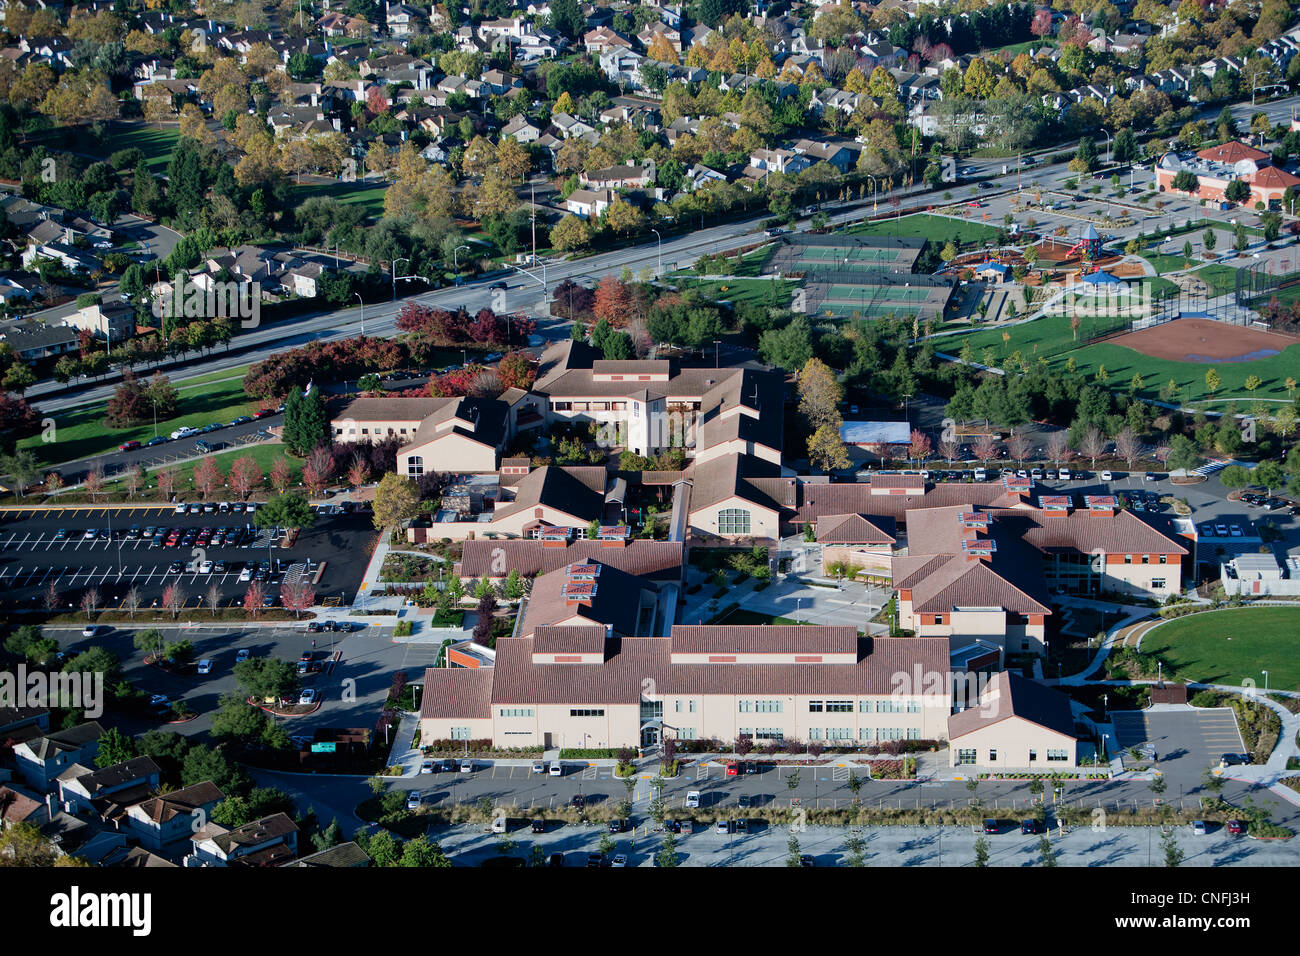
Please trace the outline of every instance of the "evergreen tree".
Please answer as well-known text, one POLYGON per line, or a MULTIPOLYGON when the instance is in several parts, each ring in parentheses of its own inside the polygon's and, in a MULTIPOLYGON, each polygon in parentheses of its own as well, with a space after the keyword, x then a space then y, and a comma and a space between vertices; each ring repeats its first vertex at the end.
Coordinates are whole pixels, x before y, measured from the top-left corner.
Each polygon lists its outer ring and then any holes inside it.
POLYGON ((312 386, 305 396, 295 387, 286 402, 283 441, 291 453, 303 458, 316 447, 329 441, 329 423, 323 399, 318 387, 312 386))

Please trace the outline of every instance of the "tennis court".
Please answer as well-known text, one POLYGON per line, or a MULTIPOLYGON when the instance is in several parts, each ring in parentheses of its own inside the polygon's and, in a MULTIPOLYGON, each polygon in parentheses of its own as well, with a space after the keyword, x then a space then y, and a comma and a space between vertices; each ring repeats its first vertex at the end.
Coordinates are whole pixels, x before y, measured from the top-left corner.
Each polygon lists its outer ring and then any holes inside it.
POLYGON ((812 276, 827 270, 844 270, 867 269, 910 273, 922 252, 927 240, 911 237, 802 234, 783 238, 776 244, 765 266, 765 273, 802 273, 812 276))

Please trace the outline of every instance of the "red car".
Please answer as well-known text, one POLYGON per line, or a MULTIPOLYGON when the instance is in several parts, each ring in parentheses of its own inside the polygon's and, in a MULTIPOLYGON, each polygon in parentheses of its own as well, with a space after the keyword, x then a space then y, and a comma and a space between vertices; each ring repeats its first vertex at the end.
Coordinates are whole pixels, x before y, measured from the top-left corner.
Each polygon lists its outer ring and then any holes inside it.
POLYGON ((1243 835, 1245 832, 1245 826, 1242 821, 1233 819, 1228 821, 1226 825, 1228 833, 1234 835, 1243 835))
POLYGON ((263 408, 256 411, 253 417, 256 419, 261 419, 276 414, 275 409, 263 408))
POLYGON ((739 765, 735 762, 730 762, 726 764, 726 776, 735 776, 739 775, 739 765))
POLYGON ((119 445, 119 450, 124 452, 141 448, 141 443, 136 440, 130 440, 119 445))

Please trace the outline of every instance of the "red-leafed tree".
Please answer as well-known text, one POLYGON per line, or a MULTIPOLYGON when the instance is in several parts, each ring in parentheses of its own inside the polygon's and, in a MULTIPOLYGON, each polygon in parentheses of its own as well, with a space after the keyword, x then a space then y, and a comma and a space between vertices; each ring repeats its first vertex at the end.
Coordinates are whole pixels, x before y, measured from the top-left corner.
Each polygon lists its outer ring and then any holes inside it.
POLYGON ((308 581, 300 579, 293 582, 286 581, 281 587, 281 598, 285 607, 300 617, 302 612, 311 608, 315 601, 315 590, 308 581))
POLYGON ((370 467, 366 457, 356 453, 348 467, 347 476, 349 484, 355 488, 362 486, 368 481, 370 474, 370 467))
POLYGON ((537 372, 536 366, 520 353, 513 352, 505 356, 498 364, 497 371, 503 388, 519 388, 526 391, 532 388, 537 372))
POLYGON ((249 586, 244 596, 243 605, 246 611, 250 613, 256 619, 264 606, 265 592, 263 585, 259 582, 254 581, 249 586))
POLYGON ((174 620, 184 607, 187 595, 181 585, 174 583, 165 588, 162 595, 162 605, 171 612, 174 620))
POLYGON ((232 465, 230 475, 230 483, 235 493, 242 499, 247 497, 251 491, 262 483, 264 477, 261 468, 252 456, 244 456, 237 459, 232 465))
POLYGON ((932 442, 928 435, 914 428, 910 433, 909 456, 913 460, 926 461, 932 453, 932 442))
POLYGON ((1032 21, 1030 29, 1033 35, 1041 38, 1050 35, 1052 31, 1052 11, 1047 8, 1040 8, 1035 14, 1032 21))
POLYGON ((598 319, 604 319, 615 327, 622 327, 630 314, 632 299, 628 286, 612 274, 604 277, 596 291, 593 311, 598 319))
POLYGON ((318 495, 323 492, 333 472, 333 457, 329 448, 322 445, 313 450, 308 456, 302 468, 302 477, 312 495, 318 495))
POLYGON ((269 479, 273 489, 282 495, 292 481, 292 471, 287 459, 281 458, 273 462, 270 470, 269 479))
POLYGON ((224 477, 220 468, 213 458, 203 458, 194 469, 192 480, 195 488, 203 498, 210 498, 215 490, 221 486, 224 477))

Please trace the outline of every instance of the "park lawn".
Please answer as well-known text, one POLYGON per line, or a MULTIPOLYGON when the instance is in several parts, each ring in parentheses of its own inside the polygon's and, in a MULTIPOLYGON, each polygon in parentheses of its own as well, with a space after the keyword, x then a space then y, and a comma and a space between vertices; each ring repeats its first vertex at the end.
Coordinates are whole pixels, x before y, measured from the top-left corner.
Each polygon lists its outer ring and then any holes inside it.
MULTIPOLYGON (((1179 399, 1186 402, 1220 401, 1287 398, 1285 380, 1289 377, 1300 378, 1300 344, 1290 346, 1277 355, 1248 362, 1197 363, 1157 359, 1111 341, 1077 347, 1066 316, 1049 316, 1013 326, 986 328, 963 335, 948 336, 934 341, 937 349, 948 354, 958 354, 966 341, 971 342, 974 361, 984 362, 983 348, 993 348, 993 365, 998 365, 1018 350, 1026 363, 1034 364, 1042 354, 1053 369, 1064 370, 1071 355, 1074 359, 1076 372, 1091 380, 1104 364, 1111 387, 1125 386, 1137 372, 1141 374, 1145 385, 1137 394, 1145 399, 1158 399, 1160 389, 1172 378, 1180 388, 1179 399), (1213 366, 1222 380, 1219 388, 1212 396, 1205 384, 1205 372, 1213 366), (1243 385, 1250 375, 1258 376, 1262 382, 1252 395, 1243 385), (1004 332, 1010 337, 1005 344, 1001 338, 1004 332)), ((1082 318, 1078 338, 1082 342, 1094 333, 1092 318, 1082 318)))
MULTIPOLYGON (((45 442, 41 433, 21 440, 17 447, 31 449, 36 455, 41 466, 45 467, 109 452, 128 440, 146 441, 154 437, 153 421, 122 429, 110 429, 104 423, 106 403, 98 402, 54 415, 54 442, 45 442)), ((231 381, 192 386, 184 382, 178 389, 178 415, 157 422, 157 434, 165 436, 181 426, 199 427, 214 422, 228 422, 237 416, 252 415, 261 404, 247 399, 240 378, 231 381)))
POLYGON ((327 185, 308 184, 294 185, 290 191, 292 200, 296 205, 313 196, 326 196, 334 198, 344 205, 358 204, 363 207, 368 217, 375 219, 382 217, 384 201, 388 186, 386 182, 379 182, 358 180, 353 182, 338 182, 327 185))
POLYGON ((115 125, 102 145, 96 144, 87 151, 108 158, 112 153, 126 149, 136 148, 141 150, 150 171, 157 175, 165 173, 176 145, 180 137, 178 128, 141 125, 124 128, 115 125))
POLYGON ((737 305, 744 303, 753 304, 768 304, 788 308, 796 283, 789 280, 763 279, 742 279, 722 281, 702 281, 684 277, 676 280, 676 284, 684 290, 689 288, 714 301, 727 302, 737 305))
MULTIPOLYGON (((1077 371, 1090 379, 1104 364, 1111 387, 1128 384, 1135 372, 1142 374, 1145 387, 1138 392, 1140 397, 1156 399, 1162 386, 1172 378, 1180 388, 1179 399, 1185 403, 1226 402, 1235 400, 1244 403, 1257 399, 1287 399, 1285 380, 1289 377, 1300 378, 1300 343, 1289 347, 1277 355, 1248 362, 1218 363, 1180 362, 1153 358, 1112 342, 1103 342, 1073 351, 1077 371), (1206 386, 1205 373, 1213 367, 1221 378, 1220 388, 1212 395, 1206 386), (1252 395, 1243 385, 1249 375, 1257 375, 1263 382, 1252 395)), ((1053 367, 1064 367, 1067 355, 1057 355, 1050 360, 1053 367)))
MULTIPOLYGON (((267 442, 214 453, 205 458, 215 461, 224 475, 228 475, 234 460, 250 456, 261 468, 265 477, 276 460, 284 459, 290 464, 291 486, 295 487, 301 482, 301 460, 289 455, 284 445, 277 442, 267 442)), ((192 475, 202 458, 175 466, 176 474, 175 488, 178 498, 193 490, 192 475)), ((107 492, 125 492, 120 479, 105 482, 104 487, 107 492)), ((265 482, 253 490, 252 498, 263 497, 272 492, 269 483, 265 482)), ((139 494, 140 500, 148 500, 157 495, 156 491, 139 494)), ((214 492, 218 500, 224 500, 233 496, 228 492, 214 492)), ((156 484, 157 469, 149 469, 150 484, 156 484)))
POLYGON ((901 217, 858 223, 847 228, 845 232, 852 235, 877 235, 911 237, 915 236, 924 238, 941 245, 952 239, 961 244, 979 243, 995 239, 1001 230, 993 226, 939 215, 919 213, 901 217))
POLYGON ((1261 670, 1269 670, 1268 687, 1289 690, 1300 688, 1300 607, 1263 607, 1196 613, 1161 625, 1148 633, 1140 644, 1142 652, 1162 655, 1176 667, 1178 679, 1237 685, 1248 679, 1263 685, 1261 670))

